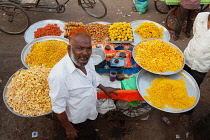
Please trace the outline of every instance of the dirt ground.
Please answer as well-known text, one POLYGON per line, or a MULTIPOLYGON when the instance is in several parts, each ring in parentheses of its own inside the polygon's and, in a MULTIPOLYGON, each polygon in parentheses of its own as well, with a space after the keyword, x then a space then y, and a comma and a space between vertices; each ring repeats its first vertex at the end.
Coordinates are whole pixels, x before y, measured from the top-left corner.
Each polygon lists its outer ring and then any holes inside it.
MULTIPOLYGON (((117 140, 115 139, 124 140, 172 140, 176 139, 185 140, 188 133, 192 127, 188 122, 183 122, 179 120, 180 114, 176 114, 163 112, 152 107, 152 110, 148 113, 149 117, 147 120, 142 120, 143 116, 132 118, 127 117, 117 112, 110 112, 104 115, 99 115, 96 121, 96 129, 102 140, 117 140), (172 124, 168 125, 161 119, 164 115, 169 118, 172 124)), ((155 9, 153 1, 149 1, 148 12, 142 15, 132 11, 133 1, 131 0, 103 0, 107 6, 108 10, 107 16, 101 19, 97 19, 89 16, 80 8, 74 0, 70 0, 66 7, 66 11, 60 14, 54 13, 26 12, 28 13, 32 24, 41 20, 50 19, 56 19, 68 22, 70 21, 87 23, 96 21, 117 22, 130 22, 136 20, 152 20, 164 25, 164 20, 166 15, 158 13, 155 9), (131 16, 122 16, 128 14, 131 16)), ((3 101, 3 97, 0 95, 0 140, 28 140, 32 139, 41 140, 65 140, 66 138, 64 129, 61 124, 57 119, 54 114, 52 114, 45 116, 33 118, 25 118, 12 114, 6 107, 3 101), (32 131, 38 131, 38 138, 32 138, 32 131)), ((13 74, 19 69, 23 67, 20 57, 21 52, 25 45, 24 34, 18 35, 10 35, 0 32, 0 78, 3 80, 0 84, 0 93, 2 93, 8 79, 13 74)), ((210 81, 210 73, 208 73, 201 87, 201 98, 192 116, 197 121, 208 114, 210 110, 210 97, 209 93, 210 89, 209 85, 210 81)), ((183 51, 188 43, 189 39, 185 37, 182 32, 180 40, 177 41, 169 40, 175 44, 183 51)))

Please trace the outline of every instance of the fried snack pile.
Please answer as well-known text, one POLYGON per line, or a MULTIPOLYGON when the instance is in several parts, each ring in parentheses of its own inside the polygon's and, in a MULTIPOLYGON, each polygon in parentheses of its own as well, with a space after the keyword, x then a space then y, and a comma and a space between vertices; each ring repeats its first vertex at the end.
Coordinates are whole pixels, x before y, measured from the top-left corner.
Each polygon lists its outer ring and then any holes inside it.
POLYGON ((148 94, 148 96, 144 96, 146 100, 151 101, 151 104, 161 109, 167 109, 167 107, 175 108, 176 109, 180 109, 184 110, 191 107, 195 104, 196 99, 194 96, 190 97, 188 95, 184 80, 183 82, 183 79, 175 80, 167 78, 157 78, 152 81, 151 86, 148 90, 147 88, 146 91, 148 94))
POLYGON ((183 55, 179 50, 175 48, 170 44, 164 41, 158 40, 159 39, 155 39, 153 40, 149 40, 141 42, 135 47, 135 55, 134 57, 138 64, 142 67, 152 72, 159 73, 161 73, 171 71, 177 71, 181 69, 184 63, 184 57, 183 55))
POLYGON ((49 36, 53 35, 56 36, 60 36, 63 32, 59 29, 61 28, 56 25, 58 24, 47 24, 46 26, 42 28, 38 28, 37 31, 34 31, 34 38, 37 38, 45 36, 49 36))
POLYGON ((70 31, 75 29, 78 28, 83 28, 86 26, 81 22, 67 22, 69 23, 65 23, 64 31, 65 29, 64 33, 64 37, 68 37, 70 31))
POLYGON ((90 23, 89 25, 85 25, 81 22, 67 22, 69 23, 65 23, 64 31, 65 29, 64 37, 68 37, 70 31, 78 28, 84 28, 90 33, 92 41, 94 42, 92 43, 104 43, 108 42, 108 31, 109 25, 106 25, 98 23, 90 23))
POLYGON ((15 74, 7 88, 9 89, 5 95, 7 104, 17 113, 28 116, 36 116, 48 113, 52 110, 51 100, 49 96, 49 92, 50 90, 48 85, 47 78, 51 69, 49 68, 45 68, 42 66, 35 66, 27 70, 23 70, 19 71, 15 74))
POLYGON ((133 41, 134 37, 133 39, 132 28, 132 27, 130 23, 122 22, 118 23, 114 23, 111 25, 110 25, 109 29, 109 33, 111 41, 133 41))
POLYGON ((154 23, 146 22, 144 22, 138 26, 135 30, 135 34, 136 33, 143 39, 141 40, 152 38, 163 39, 163 35, 162 31, 163 33, 163 29, 162 27, 160 28, 154 23))
POLYGON ((108 36, 108 31, 109 25, 105 25, 97 23, 92 23, 90 24, 85 27, 87 30, 91 35, 91 37, 95 44, 96 43, 104 43, 108 42, 105 40, 108 40, 109 34, 108 36))
POLYGON ((26 57, 25 63, 29 65, 30 67, 33 66, 39 66, 43 65, 47 68, 51 68, 66 55, 67 51, 67 46, 68 44, 62 41, 53 40, 49 40, 49 41, 38 42, 34 44, 31 48, 30 52, 26 57))

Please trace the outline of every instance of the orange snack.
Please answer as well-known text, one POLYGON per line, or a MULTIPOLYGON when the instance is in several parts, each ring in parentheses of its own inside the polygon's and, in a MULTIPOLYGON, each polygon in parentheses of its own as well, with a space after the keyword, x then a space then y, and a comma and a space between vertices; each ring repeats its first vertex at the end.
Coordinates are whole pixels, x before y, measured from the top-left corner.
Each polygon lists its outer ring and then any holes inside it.
POLYGON ((61 31, 59 27, 58 28, 57 24, 47 24, 46 26, 42 28, 38 28, 37 31, 34 31, 34 38, 37 38, 45 36, 52 36, 50 35, 60 36, 61 35, 63 31, 61 31))

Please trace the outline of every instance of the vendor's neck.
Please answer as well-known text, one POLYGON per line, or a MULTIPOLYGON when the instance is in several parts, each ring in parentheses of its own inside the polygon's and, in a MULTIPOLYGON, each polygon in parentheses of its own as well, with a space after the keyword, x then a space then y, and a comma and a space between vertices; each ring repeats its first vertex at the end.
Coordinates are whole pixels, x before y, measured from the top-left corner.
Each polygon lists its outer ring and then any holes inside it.
POLYGON ((76 68, 80 69, 86 76, 87 74, 85 67, 86 66, 79 66, 75 64, 74 64, 76 68))

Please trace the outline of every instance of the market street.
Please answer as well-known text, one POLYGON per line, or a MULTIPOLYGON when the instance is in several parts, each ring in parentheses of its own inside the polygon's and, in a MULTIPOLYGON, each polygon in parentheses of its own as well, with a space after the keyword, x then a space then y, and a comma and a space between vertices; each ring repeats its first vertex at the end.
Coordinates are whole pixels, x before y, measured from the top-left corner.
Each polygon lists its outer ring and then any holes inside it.
MULTIPOLYGON (((149 118, 143 120, 141 116, 124 120, 121 118, 115 119, 116 116, 108 116, 110 115, 99 116, 96 122, 97 130, 102 140, 113 140, 117 139, 128 140, 171 140, 176 139, 185 140, 187 135, 189 134, 189 124, 186 122, 179 121, 180 114, 163 112, 154 108, 149 112, 149 118), (162 119, 164 115, 171 121, 171 125, 167 125, 162 119)), ((29 16, 31 24, 35 23, 42 20, 53 19, 60 20, 66 22, 81 22, 84 24, 97 21, 101 21, 113 23, 116 22, 131 22, 135 20, 149 20, 154 21, 164 26, 165 26, 165 14, 161 14, 157 12, 154 6, 154 1, 149 1, 148 11, 144 14, 141 15, 131 10, 134 5, 132 0, 103 0, 107 7, 108 12, 106 17, 99 19, 90 16, 79 7, 77 1, 71 0, 66 5, 66 11, 63 13, 50 13, 42 12, 26 11, 29 16)), ((30 117, 26 118, 18 116, 10 112, 3 101, 3 96, 0 96, 0 140, 28 140, 32 139, 31 135, 33 131, 38 132, 38 137, 34 139, 39 140, 66 140, 65 130, 55 116, 30 117)), ((26 44, 24 38, 24 34, 16 35, 11 35, 1 32, 0 33, 0 77, 2 81, 0 81, 0 92, 3 93, 4 87, 10 77, 18 70, 24 67, 21 61, 21 53, 26 44)), ((196 118, 196 121, 207 115, 210 110, 210 97, 209 93, 210 89, 209 85, 210 83, 210 73, 207 74, 203 83, 202 82, 200 93, 201 93, 200 100, 192 116, 196 118)), ((179 40, 174 41, 170 38, 170 42, 178 46, 183 52, 186 47, 190 39, 191 38, 186 38, 185 34, 182 32, 179 40)))

